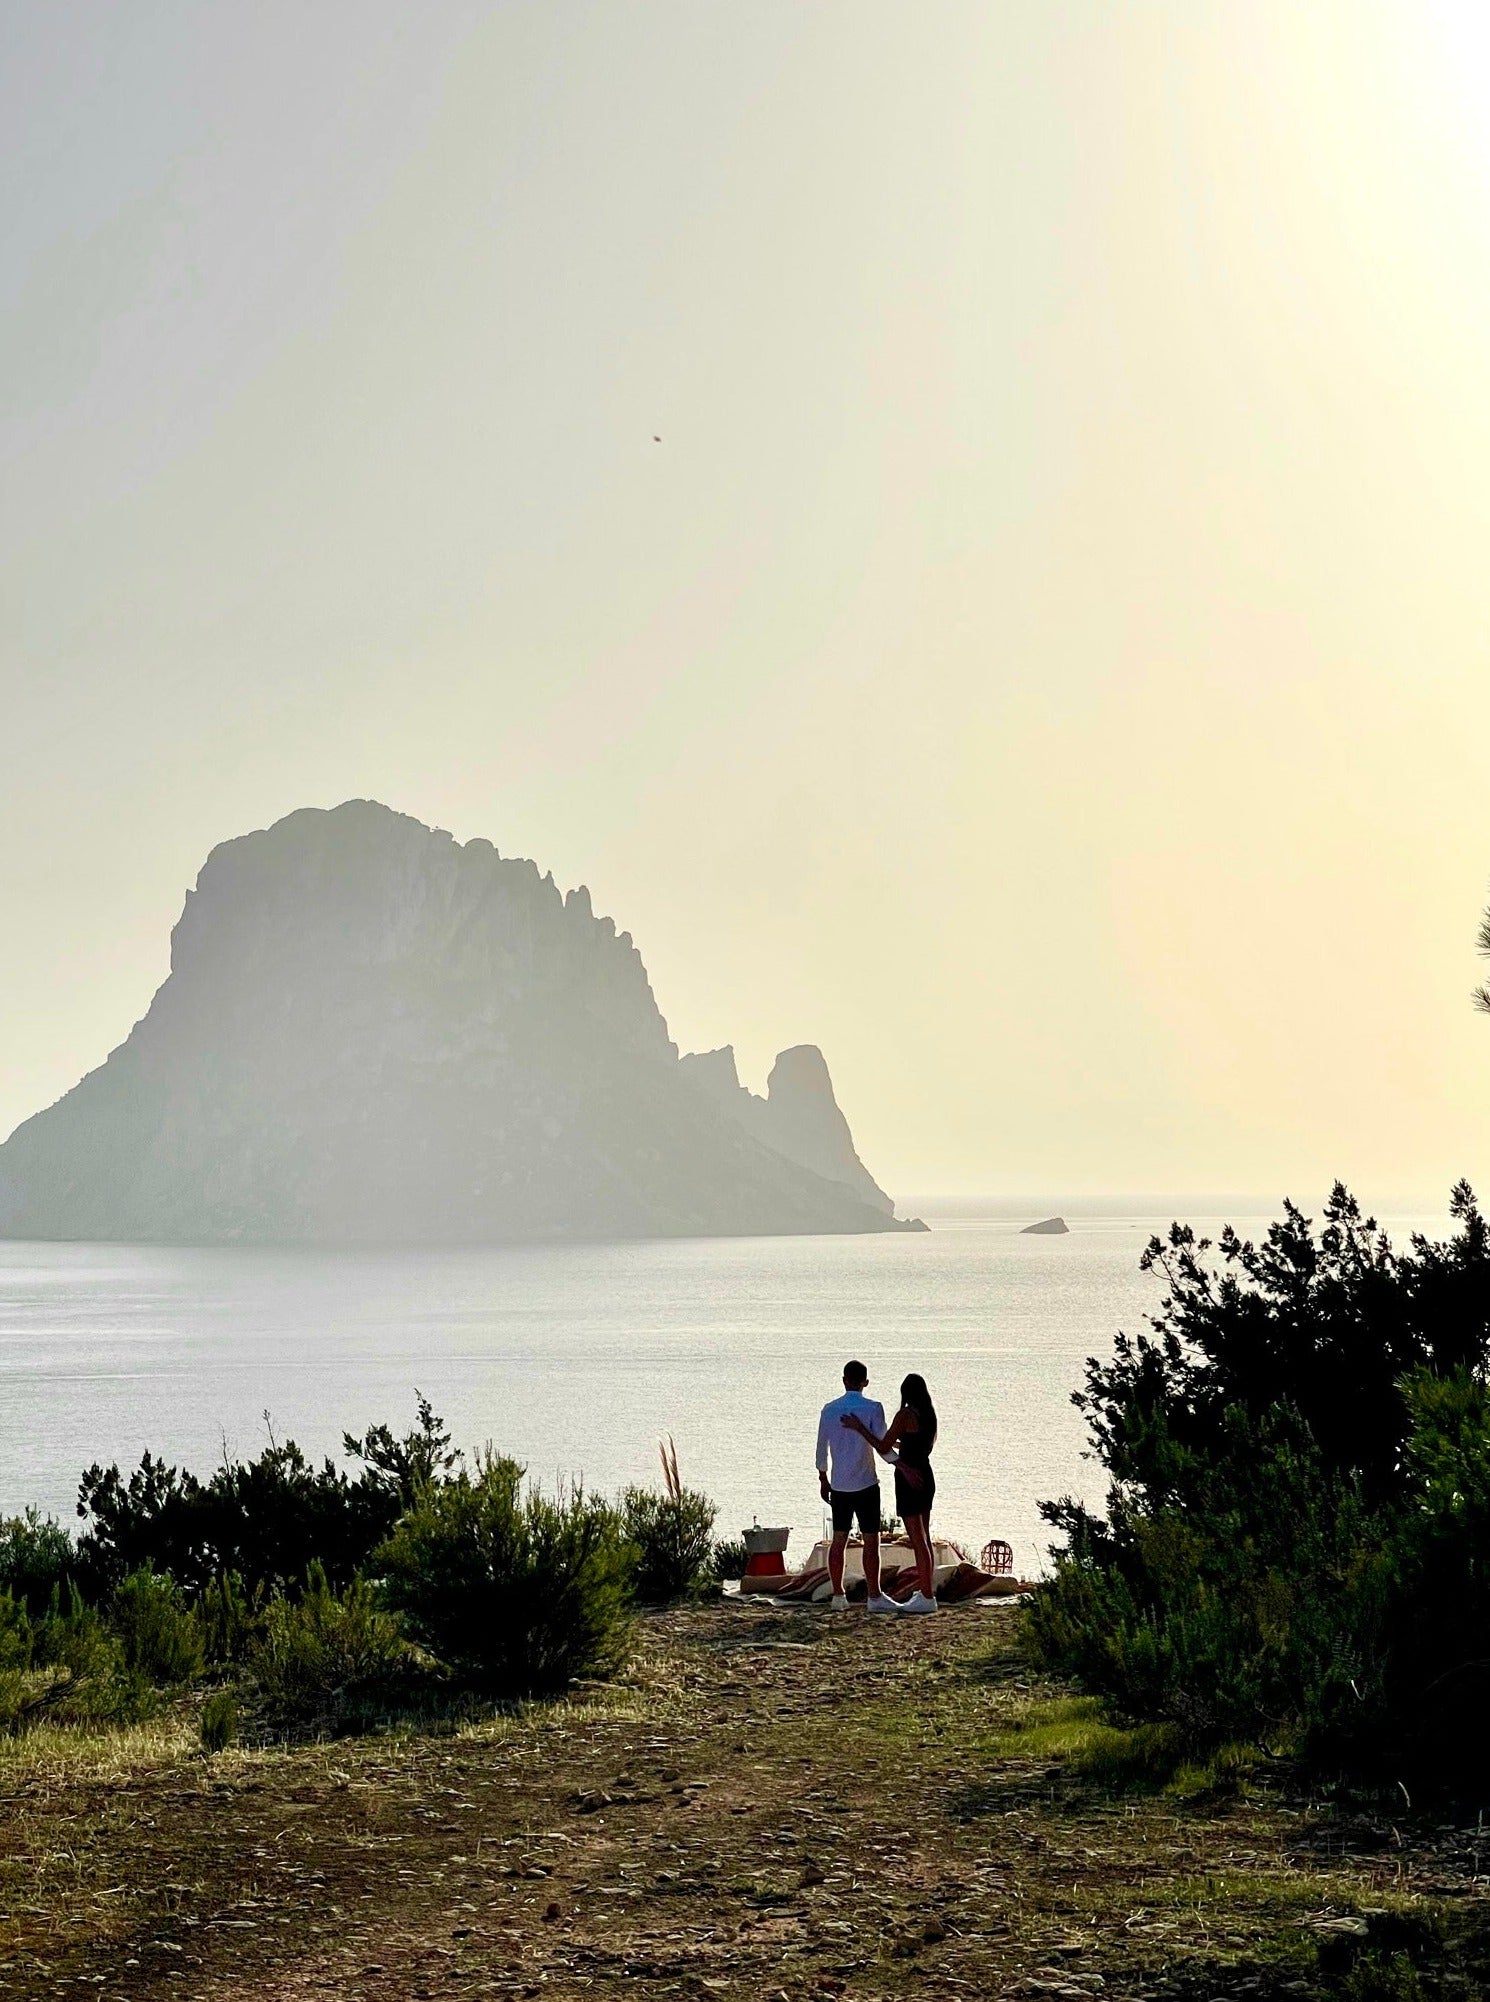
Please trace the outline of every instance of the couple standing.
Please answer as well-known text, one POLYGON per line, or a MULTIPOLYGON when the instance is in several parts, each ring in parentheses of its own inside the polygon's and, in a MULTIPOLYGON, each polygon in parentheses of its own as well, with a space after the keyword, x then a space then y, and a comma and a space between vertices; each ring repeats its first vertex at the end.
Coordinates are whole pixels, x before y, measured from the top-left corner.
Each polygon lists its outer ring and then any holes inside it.
POLYGON ((863 1564, 869 1612, 935 1613, 934 1564, 929 1525, 936 1484, 929 1460, 937 1435, 937 1416, 924 1379, 916 1373, 903 1378, 899 1411, 887 1429, 883 1405, 865 1395, 869 1372, 861 1362, 851 1360, 843 1369, 844 1394, 823 1407, 818 1428, 816 1459, 821 1496, 831 1506, 833 1535, 828 1556, 833 1610, 847 1609, 843 1577, 845 1548, 855 1520, 863 1536, 863 1564), (877 1452, 895 1467, 896 1506, 915 1553, 918 1590, 907 1600, 899 1604, 881 1591, 879 1539, 881 1528, 880 1495, 874 1456, 877 1452))

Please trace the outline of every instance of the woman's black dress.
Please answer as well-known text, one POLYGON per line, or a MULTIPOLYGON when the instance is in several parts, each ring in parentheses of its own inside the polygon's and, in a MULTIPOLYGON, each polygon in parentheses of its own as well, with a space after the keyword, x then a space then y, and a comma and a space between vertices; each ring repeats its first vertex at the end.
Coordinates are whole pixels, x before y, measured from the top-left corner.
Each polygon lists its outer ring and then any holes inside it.
POLYGON ((935 1493, 935 1477, 929 1460, 935 1441, 935 1432, 918 1431, 902 1433, 897 1446, 899 1462, 895 1470, 896 1512, 902 1519, 929 1513, 935 1493), (918 1484, 907 1481, 902 1470, 908 1466, 920 1476, 918 1484))

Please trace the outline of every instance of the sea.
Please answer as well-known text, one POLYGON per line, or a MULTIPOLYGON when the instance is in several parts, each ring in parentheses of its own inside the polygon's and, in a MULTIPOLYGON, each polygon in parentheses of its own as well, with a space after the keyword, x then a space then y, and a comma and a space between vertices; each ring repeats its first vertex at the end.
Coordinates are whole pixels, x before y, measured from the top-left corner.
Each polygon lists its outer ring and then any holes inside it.
MULTIPOLYGON (((940 1411, 935 1526, 975 1555, 994 1536, 1012 1543, 1021 1576, 1046 1569, 1051 1536, 1039 1504, 1067 1494, 1098 1501, 1105 1489, 1072 1398, 1088 1357, 1108 1357, 1117 1330, 1138 1331, 1163 1297, 1160 1279, 1139 1269, 1143 1246, 1178 1213, 1213 1237, 1227 1219, 1252 1236, 1267 1228, 1261 1206, 1096 1204, 1066 1209, 1066 1236, 1025 1235, 1040 1205, 927 1201, 925 1234, 673 1240, 387 1252, 0 1242, 0 1513, 32 1506, 74 1525, 79 1474, 94 1463, 134 1466, 146 1450, 205 1475, 222 1457, 292 1438, 315 1457, 340 1455, 342 1436, 381 1421, 404 1430, 422 1392, 468 1452, 488 1446, 519 1459, 543 1486, 579 1481, 595 1492, 660 1481, 659 1446, 671 1441, 683 1480, 716 1500, 721 1535, 755 1524, 791 1527, 790 1557, 800 1560, 824 1527, 813 1464, 817 1416, 850 1356, 862 1359, 888 1412, 906 1371, 924 1374, 940 1411)), ((1391 1230, 1443 1232, 1445 1218, 1401 1217, 1391 1230)))

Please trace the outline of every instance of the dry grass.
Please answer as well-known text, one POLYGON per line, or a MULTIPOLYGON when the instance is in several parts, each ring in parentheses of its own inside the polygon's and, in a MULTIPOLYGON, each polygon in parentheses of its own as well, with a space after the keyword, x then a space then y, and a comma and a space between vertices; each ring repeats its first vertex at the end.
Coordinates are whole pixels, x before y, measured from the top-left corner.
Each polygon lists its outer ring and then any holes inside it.
POLYGON ((111 1729, 90 1725, 45 1724, 16 1737, 0 1736, 0 1798, 16 1789, 49 1788, 85 1780, 118 1781, 200 1754, 196 1711, 184 1703, 145 1722, 111 1729))

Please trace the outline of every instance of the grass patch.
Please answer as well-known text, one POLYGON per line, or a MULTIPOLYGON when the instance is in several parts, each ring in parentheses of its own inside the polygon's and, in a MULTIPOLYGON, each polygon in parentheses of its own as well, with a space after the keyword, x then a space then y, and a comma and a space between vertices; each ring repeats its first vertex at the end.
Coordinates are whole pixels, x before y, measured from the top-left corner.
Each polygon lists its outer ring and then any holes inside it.
POLYGON ((115 1781, 199 1754, 199 1733, 196 1709, 190 1702, 180 1702, 146 1720, 129 1725, 45 1723, 19 1736, 0 1736, 0 1788, 87 1781, 115 1781))
POLYGON ((1255 1745, 1231 1743, 1222 1745, 1200 1762, 1187 1761, 1176 1768, 1166 1785, 1166 1792, 1177 1799, 1199 1801, 1212 1797, 1247 1794, 1251 1784, 1263 1774, 1268 1762, 1267 1755, 1255 1745))
POLYGON ((1268 1765, 1268 1755, 1257 1746, 1240 1743, 1221 1744, 1201 1760, 1186 1756, 1187 1742, 1179 1727, 1166 1723, 1116 1724, 1101 1697, 1066 1695, 1033 1695, 1020 1700, 980 1748, 994 1763, 1060 1764, 1069 1775, 1115 1793, 1134 1790, 1161 1791, 1177 1800, 1194 1802, 1242 1794, 1268 1765))
MULTIPOLYGON (((1124 1727, 1111 1722, 1100 1699, 1077 1696, 1036 1698, 1021 1706, 1000 1730, 985 1742, 984 1751, 993 1761, 1061 1762, 1069 1772, 1106 1789, 1159 1788, 1174 1779, 1181 1768, 1185 1742, 1177 1728, 1164 1723, 1124 1727)), ((1201 1769, 1190 1767, 1187 1771, 1198 1775, 1201 1769)))

